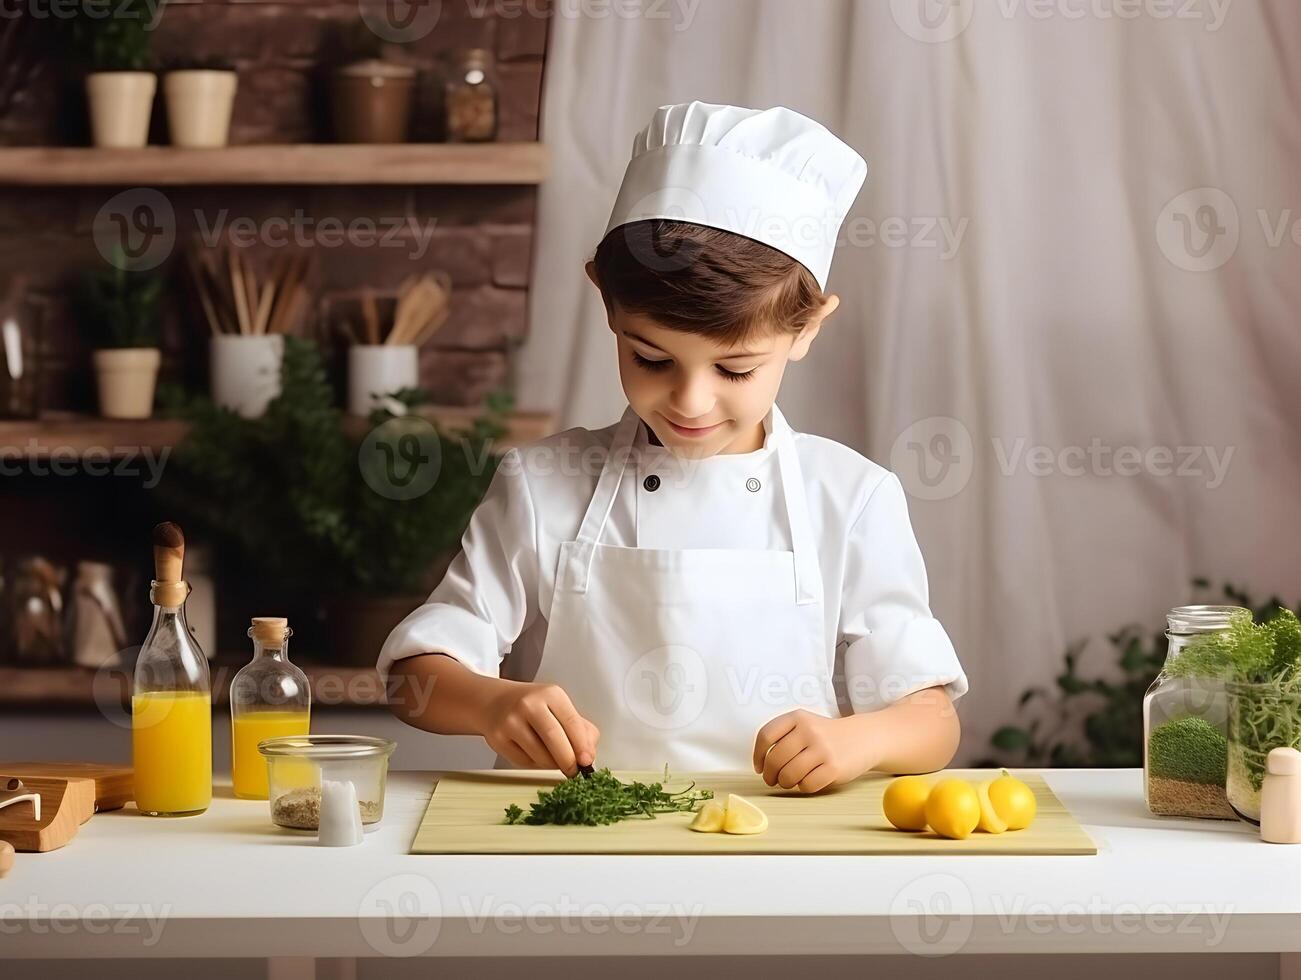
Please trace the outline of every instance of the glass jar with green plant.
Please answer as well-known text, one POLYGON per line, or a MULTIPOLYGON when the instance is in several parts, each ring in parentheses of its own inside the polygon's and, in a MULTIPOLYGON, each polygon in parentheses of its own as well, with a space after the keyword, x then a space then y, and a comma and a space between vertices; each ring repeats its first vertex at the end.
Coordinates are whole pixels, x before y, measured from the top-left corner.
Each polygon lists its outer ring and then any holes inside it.
POLYGON ((70 49, 86 70, 86 89, 94 146, 119 148, 144 146, 147 142, 150 119, 157 82, 151 67, 152 34, 164 8, 163 0, 79 0, 62 21, 70 33, 70 49))
POLYGON ((157 376, 161 360, 159 310, 164 280, 156 271, 128 271, 125 261, 115 261, 106 268, 86 275, 78 292, 76 312, 80 327, 92 340, 101 415, 107 418, 146 418, 151 415, 157 376))
POLYGON ((1260 793, 1265 771, 1266 756, 1272 749, 1283 746, 1301 749, 1301 622, 1291 610, 1283 610, 1265 623, 1255 624, 1246 610, 1234 614, 1226 631, 1193 641, 1171 668, 1175 677, 1220 680, 1228 692, 1228 720, 1226 790, 1228 802, 1239 816, 1255 824, 1260 820, 1260 793))
POLYGON ((1150 811, 1156 815, 1218 819, 1235 819, 1224 790, 1227 716, 1226 697, 1221 680, 1177 672, 1174 668, 1185 649, 1191 644, 1228 630, 1233 615, 1251 613, 1242 607, 1222 605, 1179 606, 1168 613, 1167 652, 1164 665, 1144 696, 1143 706, 1144 728, 1144 797, 1150 811))

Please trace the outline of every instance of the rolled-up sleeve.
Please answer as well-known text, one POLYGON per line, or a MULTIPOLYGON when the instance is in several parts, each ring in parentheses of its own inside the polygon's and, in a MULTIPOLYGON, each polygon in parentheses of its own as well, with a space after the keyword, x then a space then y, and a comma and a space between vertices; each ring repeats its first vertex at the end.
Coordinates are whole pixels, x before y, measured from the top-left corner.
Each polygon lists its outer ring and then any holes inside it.
POLYGON ((501 660, 537 613, 538 559, 535 512, 517 449, 505 453, 485 496, 473 514, 462 540, 462 549, 433 593, 395 628, 383 644, 376 668, 387 684, 388 672, 394 661, 415 655, 437 652, 452 656, 480 674, 499 677, 501 660))
POLYGON ((953 701, 968 691, 968 682, 949 636, 929 608, 928 584, 922 556, 912 529, 902 486, 895 474, 887 474, 872 492, 850 530, 842 596, 840 642, 846 644, 844 656, 845 688, 855 712, 874 711, 919 690, 942 684, 953 701))

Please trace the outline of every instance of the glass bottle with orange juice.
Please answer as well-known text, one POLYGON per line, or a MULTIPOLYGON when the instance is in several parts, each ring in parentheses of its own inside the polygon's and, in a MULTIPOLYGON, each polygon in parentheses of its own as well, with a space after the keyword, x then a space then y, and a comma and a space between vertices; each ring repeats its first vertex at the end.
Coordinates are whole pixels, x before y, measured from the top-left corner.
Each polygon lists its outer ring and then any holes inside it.
POLYGON ((235 796, 247 799, 268 799, 267 763, 258 750, 258 742, 275 737, 308 735, 310 723, 310 684, 304 672, 288 661, 287 648, 292 631, 283 617, 254 617, 248 633, 254 645, 254 658, 234 676, 231 684, 230 699, 232 734, 232 779, 235 796))
POLYGON ((200 814, 208 808, 212 797, 211 700, 208 661, 189 630, 185 615, 185 601, 191 589, 182 577, 184 538, 179 526, 169 522, 154 528, 155 577, 149 595, 155 608, 151 628, 143 644, 135 667, 132 697, 132 735, 135 801, 139 812, 152 816, 180 816, 200 814))

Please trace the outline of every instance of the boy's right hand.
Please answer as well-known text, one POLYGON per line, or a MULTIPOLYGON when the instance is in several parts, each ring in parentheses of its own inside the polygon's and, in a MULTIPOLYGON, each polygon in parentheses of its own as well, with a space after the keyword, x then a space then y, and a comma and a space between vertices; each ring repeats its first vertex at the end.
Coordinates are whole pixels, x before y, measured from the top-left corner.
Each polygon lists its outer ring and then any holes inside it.
POLYGON ((600 733, 595 725, 580 715, 566 693, 558 684, 513 682, 488 703, 483 734, 490 747, 513 764, 522 768, 559 769, 568 777, 576 776, 579 766, 593 765, 600 733))

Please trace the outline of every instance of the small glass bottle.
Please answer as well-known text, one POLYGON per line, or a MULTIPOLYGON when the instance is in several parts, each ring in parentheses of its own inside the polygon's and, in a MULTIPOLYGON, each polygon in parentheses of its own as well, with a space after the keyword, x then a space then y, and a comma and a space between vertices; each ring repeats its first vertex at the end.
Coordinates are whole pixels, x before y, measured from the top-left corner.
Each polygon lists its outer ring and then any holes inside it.
POLYGON ((252 661, 240 670, 232 680, 230 692, 232 735, 232 779, 235 796, 247 799, 268 799, 267 764, 257 749, 259 742, 270 738, 308 735, 310 725, 310 684, 303 671, 287 660, 287 644, 292 631, 283 617, 255 617, 247 634, 253 641, 254 653, 252 661))
POLYGON ((1235 606, 1197 605, 1176 607, 1168 615, 1168 647, 1164 666, 1145 694, 1143 705, 1144 735, 1144 797, 1149 810, 1155 815, 1223 819, 1236 819, 1225 792, 1225 770, 1227 755, 1227 698, 1222 682, 1214 679, 1170 676, 1167 669, 1185 648, 1196 639, 1227 630, 1232 614, 1245 610, 1235 606))
POLYGON ((447 122, 447 138, 449 142, 481 142, 495 139, 497 131, 498 97, 491 56, 486 49, 474 48, 462 53, 445 85, 445 103, 447 122))
POLYGON ((181 577, 185 541, 178 526, 168 523, 154 528, 155 580, 151 583, 150 598, 155 607, 152 625, 140 651, 135 667, 132 697, 132 734, 135 802, 139 812, 152 816, 179 816, 199 814, 208 809, 212 794, 211 711, 210 677, 207 658, 194 639, 186 623, 185 603, 190 587, 181 577))

